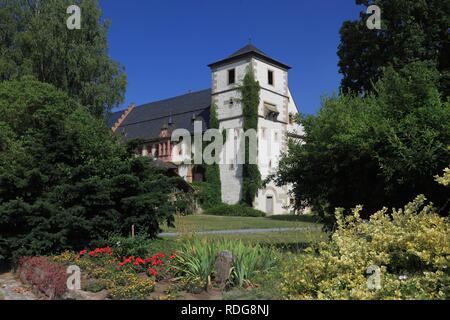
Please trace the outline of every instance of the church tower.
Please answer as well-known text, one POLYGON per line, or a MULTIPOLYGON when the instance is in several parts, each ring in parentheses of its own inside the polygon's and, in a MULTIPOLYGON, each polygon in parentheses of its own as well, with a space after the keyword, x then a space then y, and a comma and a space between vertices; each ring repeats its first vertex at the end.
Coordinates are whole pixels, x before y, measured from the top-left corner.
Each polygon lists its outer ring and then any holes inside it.
MULTIPOLYGON (((287 151, 287 140, 290 135, 297 136, 301 130, 292 120, 294 115, 298 112, 288 87, 288 76, 289 66, 270 57, 260 50, 249 44, 228 57, 209 65, 212 73, 212 102, 217 108, 220 129, 229 131, 224 150, 238 150, 240 143, 243 122, 241 96, 240 88, 247 70, 251 70, 260 85, 260 103, 258 109, 258 143, 257 162, 263 180, 277 168, 280 155, 287 151)), ((238 164, 236 154, 226 152, 226 164, 221 164, 220 169, 222 192, 222 201, 229 204, 236 204, 242 199, 242 165, 238 164)), ((269 215, 285 213, 291 211, 288 186, 280 187, 270 184, 263 189, 259 191, 253 205, 257 209, 265 212, 269 215)))

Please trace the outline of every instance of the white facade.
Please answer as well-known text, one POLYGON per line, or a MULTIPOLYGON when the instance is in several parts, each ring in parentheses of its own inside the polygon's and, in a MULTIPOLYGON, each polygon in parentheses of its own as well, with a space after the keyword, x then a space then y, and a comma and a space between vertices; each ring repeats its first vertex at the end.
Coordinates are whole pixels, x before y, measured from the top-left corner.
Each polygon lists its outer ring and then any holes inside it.
MULTIPOLYGON (((280 156, 287 151, 288 132, 301 135, 302 131, 299 126, 292 123, 292 117, 298 112, 288 86, 288 69, 255 56, 246 56, 241 59, 220 65, 212 67, 212 103, 217 106, 220 129, 230 129, 222 156, 222 162, 226 158, 225 164, 220 165, 220 169, 222 189, 222 201, 229 204, 237 204, 242 198, 242 166, 232 163, 237 154, 226 150, 239 150, 242 129, 243 125, 240 87, 247 70, 252 70, 261 87, 260 94, 258 129, 258 152, 257 161, 263 180, 277 168, 280 156), (267 117, 267 110, 276 110, 279 116, 275 119, 267 117), (235 83, 229 84, 229 72, 234 68, 235 78, 235 83), (269 84, 269 70, 273 77, 272 84, 269 84)), ((264 211, 269 215, 278 214, 284 214, 292 212, 288 186, 278 187, 271 183, 259 191, 254 203, 254 208, 264 211)))

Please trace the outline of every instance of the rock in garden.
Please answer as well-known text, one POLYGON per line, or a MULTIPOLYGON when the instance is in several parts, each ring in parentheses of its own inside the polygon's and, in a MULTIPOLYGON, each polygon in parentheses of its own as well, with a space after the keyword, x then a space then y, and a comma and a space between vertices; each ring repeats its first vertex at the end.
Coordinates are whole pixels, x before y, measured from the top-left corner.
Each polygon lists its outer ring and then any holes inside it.
POLYGON ((233 255, 231 252, 227 251, 222 251, 217 254, 215 265, 215 270, 216 280, 223 288, 226 285, 230 277, 232 266, 233 268, 233 255))

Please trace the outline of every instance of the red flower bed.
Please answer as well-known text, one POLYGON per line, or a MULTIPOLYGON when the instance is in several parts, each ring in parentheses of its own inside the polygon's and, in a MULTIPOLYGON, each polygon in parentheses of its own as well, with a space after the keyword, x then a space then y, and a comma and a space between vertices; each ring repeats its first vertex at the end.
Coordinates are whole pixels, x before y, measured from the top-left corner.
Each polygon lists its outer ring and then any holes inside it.
POLYGON ((131 256, 126 258, 118 264, 119 269, 124 267, 129 266, 138 271, 146 271, 151 277, 156 277, 165 271, 164 267, 168 265, 170 260, 176 259, 176 255, 171 255, 169 258, 165 253, 160 252, 150 257, 144 259, 137 257, 131 256))
POLYGON ((67 289, 67 284, 66 284, 68 276, 64 267, 51 263, 44 257, 22 257, 19 261, 18 275, 23 282, 29 283, 33 288, 35 290, 45 294, 48 298, 53 299, 61 298, 67 289))
MULTIPOLYGON (((177 258, 174 254, 169 256, 162 252, 159 252, 154 255, 150 257, 144 259, 139 257, 131 256, 122 259, 122 260, 118 265, 118 269, 129 268, 136 272, 141 273, 146 273, 150 276, 155 278, 164 274, 168 272, 170 263, 171 261, 177 258)), ((80 258, 84 257, 91 258, 96 257, 100 257, 103 255, 112 255, 112 250, 109 246, 105 248, 97 248, 91 251, 89 251, 86 249, 79 252, 80 258)))
POLYGON ((91 251, 90 250, 89 254, 87 249, 83 250, 79 252, 79 255, 82 256, 86 255, 87 253, 90 255, 88 256, 93 257, 98 256, 104 254, 110 255, 112 254, 112 250, 110 247, 106 247, 104 248, 97 248, 91 251))

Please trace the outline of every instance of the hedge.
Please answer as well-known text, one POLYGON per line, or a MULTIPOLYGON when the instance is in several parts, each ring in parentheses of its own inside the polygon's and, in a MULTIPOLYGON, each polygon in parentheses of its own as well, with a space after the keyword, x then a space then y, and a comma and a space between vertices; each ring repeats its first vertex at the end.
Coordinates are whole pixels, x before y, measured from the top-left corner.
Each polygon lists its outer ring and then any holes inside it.
POLYGON ((225 204, 221 204, 208 209, 204 213, 208 215, 229 216, 233 216, 254 217, 263 217, 267 215, 263 212, 252 208, 242 204, 232 205, 225 204))

